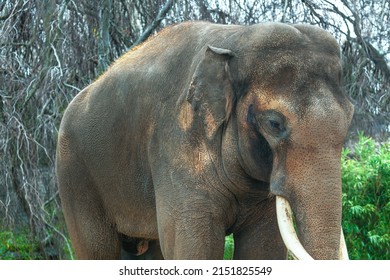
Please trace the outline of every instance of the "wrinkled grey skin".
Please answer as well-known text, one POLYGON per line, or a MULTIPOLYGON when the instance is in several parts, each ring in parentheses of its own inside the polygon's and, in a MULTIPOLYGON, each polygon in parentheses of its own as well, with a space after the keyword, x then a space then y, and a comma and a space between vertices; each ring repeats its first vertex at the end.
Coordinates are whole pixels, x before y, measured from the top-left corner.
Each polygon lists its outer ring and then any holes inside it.
POLYGON ((275 194, 287 198, 295 213, 299 237, 306 250, 316 259, 338 259, 341 224, 341 198, 340 153, 354 109, 340 88, 341 71, 338 45, 328 33, 316 27, 303 25, 261 24, 250 26, 228 26, 192 21, 167 28, 135 50, 126 53, 97 80, 78 94, 65 111, 59 133, 56 166, 61 200, 68 229, 78 259, 154 258, 177 259, 219 259, 223 257, 225 234, 235 233, 235 259, 286 259, 286 250, 278 229, 275 210, 275 194))

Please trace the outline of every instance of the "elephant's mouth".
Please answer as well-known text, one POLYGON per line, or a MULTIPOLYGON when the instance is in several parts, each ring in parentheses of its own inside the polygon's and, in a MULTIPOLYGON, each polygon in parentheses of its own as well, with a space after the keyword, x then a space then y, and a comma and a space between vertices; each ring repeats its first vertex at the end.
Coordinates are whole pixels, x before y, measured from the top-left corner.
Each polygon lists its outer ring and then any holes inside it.
MULTIPOLYGON (((299 240, 293 225, 293 216, 291 208, 289 202, 285 199, 277 195, 276 199, 277 217, 279 229, 283 240, 287 248, 293 256, 295 258, 301 260, 313 260, 313 257, 308 254, 299 240)), ((340 242, 339 259, 345 260, 349 259, 343 232, 341 229, 340 242)))

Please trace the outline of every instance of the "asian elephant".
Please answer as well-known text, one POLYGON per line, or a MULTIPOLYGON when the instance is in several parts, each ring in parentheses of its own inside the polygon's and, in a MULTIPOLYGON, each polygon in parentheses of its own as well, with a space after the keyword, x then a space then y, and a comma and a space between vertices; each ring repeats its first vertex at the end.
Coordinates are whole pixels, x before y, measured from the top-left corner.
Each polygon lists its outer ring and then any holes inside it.
POLYGON ((268 23, 245 26, 212 24, 204 22, 187 22, 168 27, 139 47, 124 54, 101 76, 77 95, 65 111, 59 131, 56 166, 61 202, 76 257, 80 259, 118 259, 123 256, 174 259, 219 259, 223 257, 225 235, 234 233, 235 259, 286 259, 288 247, 297 258, 338 259, 343 241, 341 225, 341 184, 340 163, 341 151, 353 113, 353 106, 342 90, 339 46, 329 33, 315 26, 268 23), (290 205, 296 222, 297 236, 291 225, 292 213, 286 212, 290 205))

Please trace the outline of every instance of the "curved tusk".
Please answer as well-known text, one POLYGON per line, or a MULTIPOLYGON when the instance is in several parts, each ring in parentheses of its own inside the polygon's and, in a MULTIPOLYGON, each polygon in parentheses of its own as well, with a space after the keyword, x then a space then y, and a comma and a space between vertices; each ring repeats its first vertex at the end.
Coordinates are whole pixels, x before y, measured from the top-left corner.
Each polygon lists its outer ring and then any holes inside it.
POLYGON ((285 199, 279 196, 276 196, 276 203, 277 219, 280 232, 283 240, 287 248, 294 257, 295 258, 301 260, 314 260, 306 251, 300 242, 297 236, 296 232, 294 228, 291 208, 289 202, 285 199))
POLYGON ((349 260, 348 250, 347 249, 345 239, 342 228, 341 230, 340 243, 340 251, 339 255, 340 255, 339 259, 342 260, 349 260))

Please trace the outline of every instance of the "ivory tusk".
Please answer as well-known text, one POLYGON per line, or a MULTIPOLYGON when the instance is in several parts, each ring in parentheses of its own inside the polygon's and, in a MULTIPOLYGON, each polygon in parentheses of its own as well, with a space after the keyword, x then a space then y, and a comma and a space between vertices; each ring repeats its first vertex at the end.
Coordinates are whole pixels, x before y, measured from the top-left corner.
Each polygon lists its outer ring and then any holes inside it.
POLYGON ((276 201, 277 219, 280 232, 283 240, 287 248, 294 257, 295 258, 301 260, 313 260, 313 258, 309 255, 300 242, 297 236, 296 232, 294 228, 291 208, 289 202, 285 199, 279 196, 276 196, 276 201))
POLYGON ((340 255, 339 259, 342 260, 349 260, 349 257, 346 245, 345 239, 342 228, 341 230, 340 243, 340 251, 339 255, 340 255))

